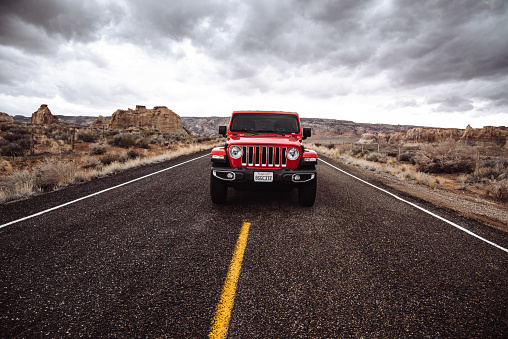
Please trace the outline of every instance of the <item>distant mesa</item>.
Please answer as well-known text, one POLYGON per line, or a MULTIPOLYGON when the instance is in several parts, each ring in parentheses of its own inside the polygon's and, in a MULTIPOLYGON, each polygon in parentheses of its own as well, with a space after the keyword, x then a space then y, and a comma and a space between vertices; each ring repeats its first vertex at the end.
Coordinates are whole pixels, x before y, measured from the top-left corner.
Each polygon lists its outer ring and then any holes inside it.
POLYGON ((480 129, 475 129, 468 125, 466 129, 444 128, 412 128, 405 131, 389 132, 383 132, 367 133, 363 134, 358 142, 364 144, 371 144, 375 143, 384 144, 413 143, 432 143, 439 142, 450 139, 466 144, 474 146, 493 146, 508 147, 507 138, 508 140, 508 128, 503 126, 496 127, 490 126, 486 126, 480 129))
POLYGON ((31 123, 39 125, 46 124, 59 123, 59 119, 51 113, 51 112, 46 104, 42 104, 38 110, 32 114, 31 123))
POLYGON ((449 139, 459 140, 464 130, 463 129, 445 128, 437 128, 415 127, 403 131, 389 132, 366 133, 361 136, 359 143, 367 144, 372 143, 388 144, 405 143, 430 143, 437 142, 449 139))
POLYGON ((122 130, 135 128, 156 130, 164 132, 168 132, 176 134, 187 135, 187 133, 183 127, 179 116, 165 106, 156 106, 152 109, 147 109, 145 106, 137 105, 135 110, 131 109, 123 110, 120 109, 114 112, 110 119, 100 116, 92 123, 91 127, 100 128, 105 128, 118 130, 122 130))
POLYGON ((15 119, 6 113, 0 112, 0 123, 13 123, 15 119))

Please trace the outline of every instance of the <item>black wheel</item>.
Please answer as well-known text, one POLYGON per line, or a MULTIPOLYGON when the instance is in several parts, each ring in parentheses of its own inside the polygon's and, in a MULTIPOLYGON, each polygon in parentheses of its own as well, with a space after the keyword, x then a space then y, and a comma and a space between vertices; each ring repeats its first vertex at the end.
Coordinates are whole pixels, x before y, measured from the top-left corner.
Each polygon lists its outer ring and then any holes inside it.
POLYGON ((316 178, 306 183, 300 185, 298 189, 298 196, 299 204, 306 207, 310 207, 314 205, 315 200, 316 196, 317 180, 317 178, 316 178))
POLYGON ((227 183, 215 177, 211 173, 210 182, 210 193, 212 202, 216 204, 222 204, 226 203, 227 197, 227 193, 228 187, 227 183))

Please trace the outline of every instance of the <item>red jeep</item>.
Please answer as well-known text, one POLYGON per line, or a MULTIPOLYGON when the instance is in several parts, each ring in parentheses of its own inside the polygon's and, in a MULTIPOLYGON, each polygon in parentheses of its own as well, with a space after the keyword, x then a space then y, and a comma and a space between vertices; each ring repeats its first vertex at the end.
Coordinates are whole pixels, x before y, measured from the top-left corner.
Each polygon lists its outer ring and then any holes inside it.
POLYGON ((301 128, 300 120, 297 113, 289 112, 257 111, 234 111, 230 120, 229 126, 219 126, 219 133, 228 139, 225 146, 212 149, 211 155, 212 164, 210 182, 210 191, 212 202, 218 204, 226 203, 229 186, 238 190, 255 190, 265 188, 279 190, 291 190, 298 187, 298 199, 300 204, 304 206, 312 206, 315 202, 317 175, 316 177, 317 152, 303 148, 302 140, 311 136, 311 128, 301 128))

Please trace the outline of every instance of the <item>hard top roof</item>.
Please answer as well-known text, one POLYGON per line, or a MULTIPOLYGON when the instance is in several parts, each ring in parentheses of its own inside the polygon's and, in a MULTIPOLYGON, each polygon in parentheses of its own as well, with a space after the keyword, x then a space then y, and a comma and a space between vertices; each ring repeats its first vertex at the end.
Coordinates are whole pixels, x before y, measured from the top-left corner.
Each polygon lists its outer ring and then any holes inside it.
POLYGON ((294 114, 298 115, 298 113, 297 112, 279 111, 267 111, 249 110, 244 110, 240 111, 234 111, 233 114, 240 113, 262 113, 260 114, 267 113, 273 113, 290 114, 294 114))

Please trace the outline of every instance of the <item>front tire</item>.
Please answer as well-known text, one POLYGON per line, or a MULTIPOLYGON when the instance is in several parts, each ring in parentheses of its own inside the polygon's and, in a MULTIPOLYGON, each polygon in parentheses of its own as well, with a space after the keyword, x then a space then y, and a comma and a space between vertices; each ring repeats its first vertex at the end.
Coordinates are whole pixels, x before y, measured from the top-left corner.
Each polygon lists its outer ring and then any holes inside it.
POLYGON ((211 173, 210 182, 210 191, 211 199, 214 204, 222 204, 226 203, 227 199, 227 193, 228 187, 227 183, 215 177, 211 173))
POLYGON ((317 184, 317 178, 314 179, 306 183, 302 184, 298 188, 298 196, 299 204, 306 207, 312 207, 314 204, 316 196, 317 184))

